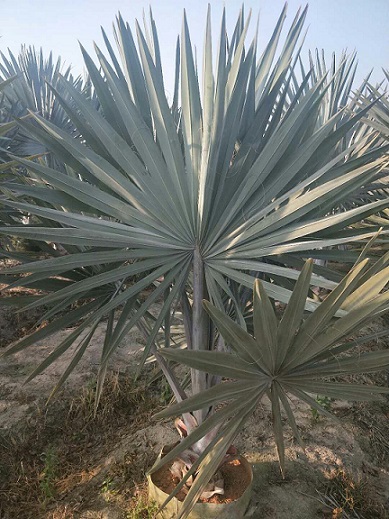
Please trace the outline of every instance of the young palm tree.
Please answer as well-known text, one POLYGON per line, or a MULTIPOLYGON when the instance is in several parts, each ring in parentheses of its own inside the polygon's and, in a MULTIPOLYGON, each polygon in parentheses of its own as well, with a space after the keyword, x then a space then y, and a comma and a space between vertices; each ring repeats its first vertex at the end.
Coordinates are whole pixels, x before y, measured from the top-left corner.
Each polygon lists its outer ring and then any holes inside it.
MULTIPOLYGON (((162 348, 175 343, 169 324, 178 304, 182 310, 187 349, 195 356, 222 353, 231 338, 218 334, 201 302, 208 298, 218 311, 228 312, 243 328, 254 279, 259 276, 269 297, 287 304, 306 258, 313 255, 327 257, 326 247, 370 238, 378 228, 354 228, 350 226, 389 205, 387 200, 374 201, 333 215, 341 200, 373 179, 384 163, 385 148, 366 145, 376 137, 373 133, 347 147, 338 145, 370 107, 351 116, 341 109, 318 126, 327 92, 337 80, 337 73, 325 82, 322 78, 310 85, 311 70, 307 72, 291 98, 290 86, 299 55, 298 44, 307 10, 297 13, 276 60, 277 49, 286 14, 284 9, 266 48, 258 55, 256 35, 248 47, 244 46, 251 14, 245 21, 242 9, 231 37, 227 39, 225 13, 222 18, 215 62, 209 11, 207 19, 201 79, 192 48, 186 16, 177 46, 175 89, 172 105, 167 102, 157 32, 152 14, 150 29, 136 26, 137 46, 129 26, 118 15, 115 33, 119 58, 104 33, 108 57, 96 46, 97 66, 83 48, 84 60, 100 105, 99 109, 65 78, 49 88, 83 138, 75 140, 69 133, 34 113, 34 122, 20 121, 20 128, 29 132, 67 166, 63 173, 39 161, 17 160, 29 172, 28 187, 16 183, 4 186, 4 206, 39 219, 39 225, 5 225, 1 233, 62 244, 67 254, 41 260, 27 261, 7 272, 12 283, 44 287, 48 293, 31 302, 27 307, 49 306, 43 319, 52 318, 50 324, 12 346, 6 354, 17 352, 66 326, 76 326, 29 378, 38 374, 79 339, 79 348, 58 385, 62 384, 86 350, 100 321, 108 316, 98 381, 97 402, 110 358, 134 325, 147 332, 148 338, 141 365, 152 352, 170 384, 178 403, 188 398, 162 348), (148 312, 161 297, 164 302, 155 318, 148 312), (158 334, 163 329, 162 344, 158 334)), ((202 461, 217 440, 218 427, 208 427, 213 415, 212 402, 183 413, 184 429, 197 435, 193 447, 202 461), (208 428, 205 436, 199 434, 205 422, 208 428)), ((220 373, 197 366, 191 366, 191 392, 196 395, 204 391, 224 391, 220 373)), ((314 273, 303 282, 333 290, 340 277, 327 268, 327 278, 314 273)), ((313 311, 318 304, 304 296, 305 309, 313 311)), ((198 489, 194 489, 187 503, 191 503, 198 489)))
POLYGON ((282 474, 285 467, 285 454, 282 413, 284 414, 299 444, 304 447, 289 398, 291 394, 321 413, 336 420, 335 416, 322 407, 311 395, 319 393, 336 399, 353 400, 371 400, 379 398, 382 393, 389 393, 388 388, 360 384, 350 380, 350 375, 383 370, 389 366, 389 350, 361 353, 358 346, 372 337, 365 337, 351 341, 344 341, 349 333, 355 333, 372 319, 389 310, 389 291, 379 294, 389 280, 389 252, 370 268, 365 249, 358 262, 317 309, 307 316, 304 310, 312 274, 312 259, 305 263, 283 316, 280 320, 260 281, 256 280, 254 288, 253 336, 212 304, 204 301, 204 306, 227 343, 231 345, 233 353, 209 351, 197 352, 186 350, 166 348, 161 351, 163 357, 224 378, 226 382, 195 395, 158 414, 161 418, 220 404, 218 411, 211 415, 193 432, 154 465, 152 472, 177 458, 196 460, 192 465, 186 467, 185 475, 169 499, 184 487, 190 477, 198 471, 197 477, 191 487, 178 517, 183 517, 197 500, 206 482, 219 467, 232 440, 265 395, 270 399, 275 440, 282 474), (196 441, 215 429, 219 432, 200 457, 193 450, 196 441))

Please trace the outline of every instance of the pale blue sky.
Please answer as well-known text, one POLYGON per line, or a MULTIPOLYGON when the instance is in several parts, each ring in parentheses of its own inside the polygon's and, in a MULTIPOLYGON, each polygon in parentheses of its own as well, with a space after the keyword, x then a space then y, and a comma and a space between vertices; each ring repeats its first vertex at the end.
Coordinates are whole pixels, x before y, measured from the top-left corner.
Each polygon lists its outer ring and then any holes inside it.
MULTIPOLYGON (((82 71, 82 60, 77 41, 81 41, 86 48, 91 51, 93 39, 102 47, 100 25, 104 27, 111 38, 112 22, 119 9, 123 17, 133 27, 134 18, 141 18, 143 9, 152 6, 158 29, 167 85, 171 84, 172 67, 176 37, 181 27, 182 9, 186 7, 193 43, 201 49, 208 0, 154 0, 150 2, 142 0, 20 0, 9 1, 1 0, 0 49, 4 52, 8 47, 16 53, 22 43, 43 47, 45 51, 53 50, 54 55, 60 55, 68 63, 72 63, 75 74, 82 71)), ((305 56, 309 48, 324 48, 329 58, 333 50, 338 54, 345 48, 358 51, 359 66, 358 81, 374 66, 375 71, 373 77, 376 82, 383 77, 380 67, 389 68, 389 0, 312 0, 309 4, 307 23, 308 33, 305 44, 305 56)), ((285 0, 250 0, 245 3, 245 9, 252 8, 255 17, 260 13, 260 35, 259 44, 261 49, 271 33, 285 0)), ((229 0, 211 1, 214 34, 217 34, 222 7, 226 5, 229 27, 235 21, 241 2, 229 0)), ((286 27, 290 24, 299 6, 306 3, 298 0, 290 0, 286 27)))

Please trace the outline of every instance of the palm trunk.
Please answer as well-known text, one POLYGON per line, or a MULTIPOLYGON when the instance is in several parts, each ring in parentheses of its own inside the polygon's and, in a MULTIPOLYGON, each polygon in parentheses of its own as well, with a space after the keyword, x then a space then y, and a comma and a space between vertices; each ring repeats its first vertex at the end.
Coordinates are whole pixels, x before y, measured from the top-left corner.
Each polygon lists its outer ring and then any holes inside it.
MULTIPOLYGON (((209 318, 202 305, 202 300, 207 297, 204 270, 204 265, 200 250, 198 245, 196 245, 193 258, 193 294, 192 317, 191 349, 195 351, 208 350, 210 346, 210 336, 209 338, 210 325, 209 318)), ((207 374, 191 368, 191 373, 192 393, 196 394, 207 389, 207 374)), ((204 409, 193 412, 199 426, 203 422, 208 412, 208 409, 204 409)))

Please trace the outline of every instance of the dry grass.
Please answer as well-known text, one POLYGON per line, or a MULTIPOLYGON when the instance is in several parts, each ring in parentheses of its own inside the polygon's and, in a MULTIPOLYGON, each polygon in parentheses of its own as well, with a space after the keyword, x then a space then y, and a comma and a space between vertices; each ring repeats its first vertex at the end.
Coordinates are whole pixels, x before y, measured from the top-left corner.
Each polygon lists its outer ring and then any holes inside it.
POLYGON ((358 439, 364 451, 368 453, 373 463, 389 471, 389 402, 382 402, 364 403, 354 404, 352 411, 352 417, 354 422, 361 431, 360 437, 358 439))
POLYGON ((345 472, 342 468, 332 474, 322 491, 318 491, 319 500, 328 510, 326 517, 330 517, 333 519, 389 519, 389 512, 385 505, 378 502, 376 498, 376 490, 367 477, 360 477, 356 478, 345 472))
MULTIPOLYGON (((140 504, 145 502, 141 489, 145 476, 145 472, 154 460, 152 449, 149 457, 135 452, 128 452, 121 463, 113 463, 109 470, 105 465, 106 458, 122 437, 132 434, 150 421, 151 414, 159 405, 155 388, 147 388, 144 379, 135 384, 129 377, 117 374, 109 376, 101 400, 99 412, 94 418, 94 384, 90 383, 76 398, 66 398, 63 392, 49 408, 39 408, 26 426, 18 431, 0 434, 0 517, 6 519, 63 519, 77 518, 83 510, 103 508, 110 500, 125 517, 131 517, 132 509, 143 508, 147 511, 147 507, 140 504)), ((148 517, 143 511, 139 518, 148 517)))

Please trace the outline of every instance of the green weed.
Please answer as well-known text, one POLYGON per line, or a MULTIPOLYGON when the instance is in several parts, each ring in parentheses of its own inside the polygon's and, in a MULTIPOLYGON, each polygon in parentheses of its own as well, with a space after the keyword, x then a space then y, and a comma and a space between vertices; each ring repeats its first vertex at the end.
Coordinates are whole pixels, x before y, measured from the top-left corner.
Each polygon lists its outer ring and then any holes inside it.
MULTIPOLYGON (((331 411, 331 404, 335 400, 326 396, 322 396, 318 395, 315 400, 322 407, 327 411, 331 411)), ((318 410, 312 407, 311 409, 312 421, 314 422, 318 422, 320 418, 320 414, 318 410)))
POLYGON ((44 504, 52 500, 55 496, 55 485, 56 475, 58 468, 58 459, 57 455, 55 451, 51 446, 42 455, 44 466, 42 471, 39 477, 39 486, 41 493, 41 498, 44 504))
POLYGON ((133 508, 127 513, 126 519, 153 519, 155 515, 158 510, 158 506, 154 502, 148 503, 147 496, 141 495, 133 498, 134 504, 133 508))

